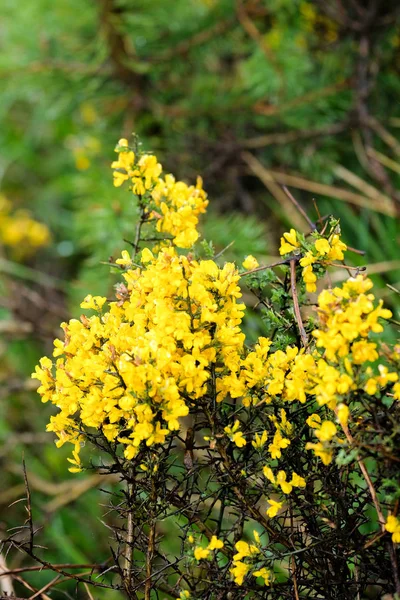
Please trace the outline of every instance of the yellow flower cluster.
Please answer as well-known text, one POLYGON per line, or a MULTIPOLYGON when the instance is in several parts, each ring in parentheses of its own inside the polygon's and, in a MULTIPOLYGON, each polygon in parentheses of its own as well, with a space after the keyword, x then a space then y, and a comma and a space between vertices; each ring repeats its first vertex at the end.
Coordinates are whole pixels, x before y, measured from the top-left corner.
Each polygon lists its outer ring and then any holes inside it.
MULTIPOLYGON (((383 331, 380 320, 389 318, 392 313, 382 307, 382 302, 374 305, 374 296, 368 292, 372 285, 371 281, 360 275, 356 278, 351 278, 340 287, 320 293, 318 304, 319 328, 313 331, 317 350, 307 353, 302 349, 288 346, 285 351, 279 350, 270 354, 270 340, 261 337, 253 350, 231 362, 231 373, 222 373, 217 382, 217 389, 223 398, 229 394, 232 398, 241 397, 244 405, 249 406, 262 402, 268 404, 276 401, 305 403, 308 397, 314 398, 321 407, 326 404, 339 424, 346 425, 350 414, 348 406, 349 394, 358 389, 364 390, 372 395, 387 385, 395 383, 393 393, 396 398, 400 391, 397 373, 391 372, 383 365, 377 366, 378 374, 374 375, 372 368, 367 364, 362 370, 358 367, 378 359, 377 345, 368 338, 370 333, 383 331)), ((322 424, 319 415, 312 415, 308 422, 317 439, 316 443, 309 442, 307 446, 327 464, 333 459, 332 441, 338 440, 335 422, 327 420, 322 424)), ((281 423, 274 418, 276 430, 268 448, 271 459, 280 459, 284 449, 290 444, 291 426, 287 421, 285 411, 281 411, 281 423)), ((267 441, 268 431, 253 439, 252 446, 261 448, 267 441)), ((229 430, 230 435, 236 434, 238 440, 242 440, 239 420, 234 431, 229 430)))
POLYGON ((390 533, 392 533, 392 541, 395 543, 400 543, 400 522, 399 518, 393 515, 388 515, 386 524, 385 525, 385 529, 390 533))
POLYGON ((207 196, 202 187, 202 181, 200 176, 197 180, 196 186, 189 186, 181 181, 176 181, 172 174, 161 178, 162 167, 154 155, 144 154, 137 159, 136 154, 129 148, 127 139, 121 139, 116 147, 119 159, 111 164, 114 171, 114 185, 119 188, 125 181, 130 181, 133 193, 141 197, 148 194, 146 212, 149 220, 155 220, 157 231, 171 236, 174 245, 181 248, 190 248, 197 240, 199 236, 197 229, 198 215, 205 212, 208 203, 207 196))
MULTIPOLYGON (((377 344, 370 339, 370 334, 382 332, 381 320, 392 316, 370 292, 372 283, 361 275, 319 295, 317 311, 319 320, 308 349, 291 346, 271 352, 272 341, 262 336, 250 351, 245 345, 241 324, 245 307, 240 301, 239 272, 232 262, 220 267, 214 260, 197 260, 195 252, 179 253, 176 248, 191 248, 198 237, 197 227, 198 215, 206 210, 207 200, 200 179, 195 187, 177 181, 170 175, 161 178, 161 167, 155 156, 143 154, 138 159, 125 140, 120 140, 117 150, 119 159, 113 163, 114 184, 118 187, 128 180, 134 193, 139 196, 143 213, 160 234, 168 234, 153 251, 146 247, 133 260, 125 250, 116 262, 123 267, 124 284, 120 284, 115 302, 89 294, 80 306, 93 313, 62 324, 64 339, 54 341, 53 360, 43 357, 33 376, 40 381, 39 391, 43 401, 53 403, 60 411, 50 419, 48 430, 56 433, 58 447, 68 441, 74 445, 70 471, 81 471, 80 447, 93 433, 112 448, 122 447, 126 460, 131 460, 151 446, 164 443, 169 434, 180 429, 180 420, 201 403, 228 402, 240 398, 249 415, 257 407, 266 413, 256 431, 250 431, 251 417, 244 427, 235 408, 235 420, 207 438, 215 449, 215 437, 244 449, 250 453, 257 451, 264 478, 268 517, 275 518, 282 508, 284 495, 297 494, 306 487, 306 480, 292 469, 284 468, 285 451, 297 443, 299 434, 290 418, 290 404, 299 402, 314 441, 304 445, 327 465, 332 461, 335 447, 343 442, 338 432, 349 424, 351 396, 356 390, 373 395, 389 387, 394 397, 400 400, 400 385, 397 374, 384 365, 371 366, 379 357, 377 344)), ((300 260, 307 291, 315 291, 314 263, 324 265, 331 260, 342 260, 345 247, 335 229, 325 238, 320 237, 310 246, 293 230, 283 235, 280 251, 282 255, 294 253, 300 260)), ((242 585, 248 575, 261 578, 266 586, 271 583, 271 573, 263 564, 259 535, 254 531, 254 543, 238 540, 230 572, 237 585, 242 585)), ((224 542, 213 535, 207 546, 195 545, 192 554, 197 561, 210 558, 212 552, 224 547, 224 542)), ((385 525, 396 542, 400 541, 400 521, 390 514, 385 525)), ((249 255, 242 264, 246 270, 256 269, 259 263, 249 255)), ((147 472, 146 455, 137 457, 138 468, 147 472)), ((395 349, 393 361, 400 365, 400 350, 395 349)), ((181 591, 180 600, 190 597, 189 592, 181 591)), ((192 535, 188 537, 190 544, 196 544, 192 535)))
POLYGON ((148 251, 142 253, 142 267, 125 271, 127 294, 125 301, 111 302, 104 311, 106 298, 88 296, 82 304, 83 308, 94 310, 96 314, 63 324, 65 339, 55 341, 55 363, 44 357, 34 375, 41 383, 39 390, 44 402, 49 400, 61 410, 52 418, 48 428, 59 436, 59 446, 66 441, 75 442, 77 452, 83 428, 96 428, 111 442, 121 442, 125 447, 125 457, 132 460, 142 443, 148 446, 163 442, 170 431, 179 430, 179 418, 188 414, 190 403, 206 394, 211 369, 226 370, 232 355, 236 358, 243 348, 244 336, 239 327, 245 306, 237 302, 241 295, 238 284, 239 276, 234 265, 228 262, 221 270, 212 260, 198 261, 180 255, 172 247, 164 249, 155 257, 148 251))
POLYGON ((236 444, 236 446, 241 447, 245 446, 247 442, 239 428, 240 424, 239 420, 236 420, 233 426, 228 426, 224 428, 224 431, 232 442, 236 444))
POLYGON ((271 572, 266 567, 256 568, 254 570, 254 564, 258 562, 260 551, 260 538, 258 533, 254 530, 253 534, 255 543, 249 543, 242 540, 238 541, 235 545, 237 552, 233 557, 232 568, 231 566, 230 571, 234 580, 237 585, 242 585, 245 578, 250 571, 254 577, 262 577, 264 585, 270 585, 271 581, 271 572))
POLYGON ((303 477, 300 476, 293 472, 291 480, 287 482, 287 474, 282 470, 279 471, 276 476, 274 474, 272 470, 269 466, 264 466, 263 469, 264 476, 272 483, 277 486, 279 486, 284 494, 290 494, 294 487, 298 487, 303 488, 306 486, 306 482, 303 477))
POLYGON ((303 280, 306 285, 307 292, 311 293, 316 292, 316 285, 317 277, 313 270, 312 265, 316 263, 323 265, 328 261, 335 260, 343 260, 345 251, 347 250, 347 246, 340 239, 338 234, 334 229, 327 239, 321 237, 317 238, 309 250, 304 244, 299 241, 297 232, 292 228, 289 233, 284 233, 281 239, 281 245, 279 251, 281 255, 292 254, 299 254, 305 248, 306 250, 304 255, 300 260, 300 264, 303 268, 302 273, 303 280))
POLYGON ((0 196, 0 241, 6 246, 12 247, 18 258, 22 258, 34 252, 39 248, 47 246, 50 243, 51 237, 49 230, 46 225, 33 219, 29 211, 21 209, 13 212, 11 204, 4 196, 0 196))
MULTIPOLYGON (((209 543, 205 548, 201 546, 196 546, 194 550, 194 556, 196 560, 208 559, 212 551, 220 549, 224 547, 223 541, 218 539, 214 534, 209 543)), ((195 542, 193 536, 189 536, 189 542, 191 543, 195 542)))
POLYGON ((197 240, 199 236, 197 229, 198 219, 198 214, 205 213, 208 202, 207 197, 202 187, 202 179, 198 176, 196 186, 189 186, 185 183, 181 181, 176 181, 172 175, 166 175, 165 179, 160 179, 152 192, 152 197, 156 207, 152 214, 157 219, 156 228, 158 232, 169 234, 173 237, 173 242, 177 247, 184 248, 190 248, 197 240))

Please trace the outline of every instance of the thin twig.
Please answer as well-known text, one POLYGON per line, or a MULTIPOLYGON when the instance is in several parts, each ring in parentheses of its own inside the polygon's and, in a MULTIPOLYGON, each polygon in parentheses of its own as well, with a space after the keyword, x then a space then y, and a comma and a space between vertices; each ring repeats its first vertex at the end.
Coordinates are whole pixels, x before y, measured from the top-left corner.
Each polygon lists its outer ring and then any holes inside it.
POLYGON ((27 476, 25 460, 23 459, 22 464, 23 462, 23 472, 25 485, 26 495, 26 508, 28 516, 27 517, 27 521, 29 528, 30 535, 29 538, 29 548, 32 553, 33 550, 34 538, 33 521, 32 516, 31 499, 31 495, 27 476))
POLYGON ((57 581, 61 578, 61 575, 58 575, 54 578, 31 596, 30 596, 29 600, 33 600, 39 596, 42 595, 49 589, 55 585, 57 581))
POLYGON ((133 510, 133 505, 134 485, 130 480, 127 485, 127 526, 125 544, 125 552, 124 556, 125 560, 124 565, 124 584, 126 587, 128 594, 131 587, 132 564, 133 560, 134 527, 133 510))
POLYGON ((261 266, 246 272, 240 274, 240 277, 246 276, 254 273, 258 272, 278 266, 288 264, 292 261, 298 262, 298 259, 299 261, 301 257, 299 254, 299 256, 287 258, 265 266, 261 266))
POLYGON ((3 595, 14 596, 15 594, 12 581, 12 578, 7 566, 5 559, 2 553, 0 553, 0 591, 3 595))
MULTIPOLYGON (((151 522, 149 523, 150 527, 148 537, 148 542, 146 558, 146 572, 145 595, 145 600, 151 600, 152 576, 152 569, 155 547, 156 521, 154 514, 150 514, 151 522)), ((152 480, 152 488, 150 501, 151 503, 151 512, 153 513, 157 499, 157 492, 156 477, 153 473, 152 480)))
POLYGON ((290 262, 290 267, 291 289, 292 295, 295 315, 299 330, 303 346, 306 347, 308 342, 307 335, 302 321, 298 299, 296 285, 296 262, 293 258, 290 262))
MULTIPOLYGON (((361 457, 357 453, 356 459, 365 480, 369 489, 372 501, 376 510, 382 533, 385 531, 385 519, 382 512, 375 488, 369 474, 367 469, 361 457)), ((355 447, 354 439, 351 433, 347 424, 343 423, 341 426, 344 433, 348 441, 351 446, 355 447)), ((337 413, 337 409, 335 412, 337 413)))
POLYGON ((305 219, 309 225, 312 231, 316 230, 316 226, 313 222, 309 217, 306 212, 300 204, 285 185, 281 186, 285 192, 290 200, 305 219))

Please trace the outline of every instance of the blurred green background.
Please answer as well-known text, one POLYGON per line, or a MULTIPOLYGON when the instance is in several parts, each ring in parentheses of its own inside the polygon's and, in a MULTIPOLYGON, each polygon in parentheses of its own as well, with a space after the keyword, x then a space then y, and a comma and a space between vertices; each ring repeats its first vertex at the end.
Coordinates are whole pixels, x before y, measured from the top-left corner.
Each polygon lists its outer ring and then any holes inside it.
MULTIPOLYGON (((399 220, 400 134, 400 8, 397 0, 306 1, 292 0, 120 0, 25 0, 23 6, 11 0, 3 0, 0 9, 0 245, 1 298, 0 349, 0 538, 25 520, 23 502, 8 506, 23 496, 22 457, 24 453, 32 490, 35 525, 43 526, 39 542, 48 547, 46 559, 57 562, 99 563, 108 558, 110 539, 101 521, 106 510, 98 487, 109 489, 113 482, 100 483, 96 475, 72 475, 67 472, 66 449, 55 451, 51 435, 44 432, 51 408, 41 404, 29 376, 40 356, 50 351, 61 321, 80 314, 79 303, 87 293, 111 296, 116 277, 106 264, 110 257, 116 258, 134 236, 136 209, 127 192, 113 187, 110 166, 118 138, 138 134, 145 150, 155 151, 165 170, 192 182, 200 173, 210 197, 210 209, 202 224, 203 237, 214 241, 217 252, 234 240, 225 257, 241 261, 250 252, 266 262, 276 256, 280 234, 292 225, 305 232, 308 226, 281 189, 285 183, 314 219, 332 213, 341 218, 344 240, 367 255, 351 254, 352 264, 367 264, 381 295, 399 320, 399 297, 387 284, 400 288, 399 220)), ((69 583, 51 594, 55 597, 88 597, 69 583)), ((36 572, 25 578, 38 589, 51 575, 36 572)), ((24 556, 12 552, 6 559, 12 567, 27 562, 24 556)), ((254 315, 246 325, 251 337, 259 332, 260 324, 254 315)), ((330 277, 334 283, 345 276, 335 270, 330 277)), ((99 589, 97 598, 107 597, 99 589)))

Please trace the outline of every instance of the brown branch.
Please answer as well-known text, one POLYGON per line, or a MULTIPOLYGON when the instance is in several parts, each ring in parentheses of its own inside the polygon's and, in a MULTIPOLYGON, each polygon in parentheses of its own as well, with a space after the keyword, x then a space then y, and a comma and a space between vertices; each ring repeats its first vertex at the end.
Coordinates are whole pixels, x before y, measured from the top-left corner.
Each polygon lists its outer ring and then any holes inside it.
POLYGON ((372 199, 345 189, 313 181, 308 180, 302 177, 273 170, 266 169, 252 154, 246 152, 241 155, 250 167, 249 172, 255 175, 268 187, 269 182, 274 181, 281 184, 285 184, 292 187, 304 190, 346 202, 384 214, 391 216, 396 216, 396 212, 395 208, 377 202, 372 199), (250 156, 252 160, 252 165, 248 159, 250 156))
POLYGON ((125 545, 124 558, 123 582, 129 597, 130 597, 133 558, 134 542, 134 529, 135 527, 133 515, 134 485, 131 481, 127 483, 127 519, 125 545))
POLYGON ((290 264, 291 261, 298 261, 301 257, 302 256, 291 257, 287 259, 283 259, 269 265, 264 266, 260 266, 254 269, 245 272, 240 274, 240 277, 242 277, 262 271, 268 269, 273 268, 277 266, 290 264))
POLYGON ((349 122, 343 122, 311 130, 297 130, 285 132, 272 133, 252 138, 239 143, 244 148, 255 149, 277 144, 278 145, 283 145, 305 139, 334 135, 341 133, 349 127, 349 122))
MULTIPOLYGON (((58 573, 62 575, 68 579, 72 579, 83 583, 87 583, 92 586, 99 587, 106 589, 120 589, 119 587, 111 585, 104 584, 82 577, 82 574, 78 574, 76 575, 69 573, 62 568, 60 568, 42 559, 33 552, 30 551, 29 546, 28 547, 23 543, 19 543, 13 540, 10 544, 23 551, 31 557, 35 561, 41 565, 41 568, 45 568, 54 572, 58 573)), ((39 571, 40 569, 34 569, 39 571)))
MULTIPOLYGON (((147 553, 146 556, 146 567, 145 600, 151 600, 152 576, 152 568, 155 550, 156 518, 155 520, 154 514, 151 514, 151 522, 149 523, 150 529, 149 529, 147 553)), ((153 474, 151 483, 152 487, 150 500, 152 513, 153 513, 157 500, 157 491, 156 478, 154 474, 153 474)))
MULTIPOLYGON (((45 566, 41 564, 40 566, 33 566, 21 567, 0 572, 0 577, 8 575, 16 575, 20 573, 40 571, 46 570, 50 569, 50 567, 45 566)), ((90 569, 100 569, 102 565, 94 564, 78 564, 62 563, 60 564, 55 564, 51 565, 51 569, 51 570, 58 569, 83 569, 81 568, 90 569)), ((111 559, 109 559, 105 562, 107 562, 111 559)))
POLYGON ((295 315, 299 330, 303 346, 306 347, 308 343, 307 335, 302 321, 298 299, 296 285, 296 260, 292 259, 290 262, 290 267, 291 289, 292 295, 295 315))
POLYGON ((32 514, 31 501, 31 494, 28 480, 27 476, 25 460, 23 458, 23 471, 24 479, 26 494, 26 503, 27 519, 25 523, 27 522, 29 527, 29 548, 32 553, 33 548, 34 538, 34 534, 32 514))
POLYGON ((312 231, 316 230, 316 225, 311 220, 308 216, 306 212, 300 204, 294 197, 287 187, 283 184, 283 189, 293 204, 300 213, 302 215, 309 225, 312 231))
MULTIPOLYGON (((378 519, 382 532, 386 531, 385 530, 385 519, 382 512, 375 488, 372 481, 367 469, 361 457, 357 454, 356 459, 370 492, 371 498, 377 513, 378 519)), ((347 424, 342 424, 341 422, 341 427, 349 443, 353 447, 355 447, 354 439, 351 433, 347 424)), ((337 408, 335 411, 337 415, 337 408)))

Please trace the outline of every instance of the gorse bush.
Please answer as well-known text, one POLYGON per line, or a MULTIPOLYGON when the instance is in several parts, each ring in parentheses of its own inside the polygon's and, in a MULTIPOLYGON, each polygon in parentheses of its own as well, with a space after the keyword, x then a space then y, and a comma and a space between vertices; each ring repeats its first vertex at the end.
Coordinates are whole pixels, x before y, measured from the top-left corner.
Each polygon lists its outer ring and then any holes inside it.
MULTIPOLYGON (((320 218, 306 236, 292 229, 281 238, 280 261, 264 267, 250 254, 240 267, 214 254, 212 243, 199 240, 198 219, 209 204, 200 179, 192 187, 163 173, 155 155, 142 153, 122 138, 116 148, 118 159, 113 163, 115 187, 128 186, 140 214, 131 253, 125 250, 112 266, 121 270, 123 281, 116 286, 115 299, 88 295, 80 306, 91 313, 62 324, 65 339, 54 341, 54 359, 42 358, 34 376, 40 381, 39 394, 58 408, 47 428, 57 434, 57 446, 72 443, 71 472, 92 469, 117 474, 124 486, 110 506, 120 519, 114 527, 113 565, 101 579, 81 576, 83 581, 118 589, 128 598, 222 599, 227 598, 296 598, 353 599, 400 592, 396 544, 400 542, 399 497, 400 385, 398 381, 400 346, 389 347, 382 339, 383 328, 393 317, 371 293, 372 283, 364 274, 343 264, 347 246, 341 239, 338 220, 320 218), (246 307, 241 298, 244 289, 253 295, 264 322, 265 334, 250 348, 242 328, 246 307), (330 267, 345 268, 353 275, 340 287, 328 287, 330 267), (318 280, 325 286, 314 303, 318 280)), ((43 561, 35 550, 22 543, 31 556, 43 561)))

